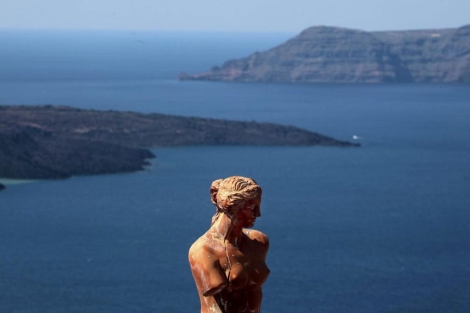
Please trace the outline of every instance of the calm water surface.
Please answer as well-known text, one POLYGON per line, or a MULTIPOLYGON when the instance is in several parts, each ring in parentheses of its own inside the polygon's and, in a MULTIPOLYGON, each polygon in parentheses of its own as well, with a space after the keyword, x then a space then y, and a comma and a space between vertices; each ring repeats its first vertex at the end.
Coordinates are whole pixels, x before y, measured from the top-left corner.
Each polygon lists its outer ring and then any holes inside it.
POLYGON ((262 213, 255 227, 268 234, 272 243, 267 262, 272 271, 264 289, 263 312, 459 312, 470 313, 470 161, 470 87, 454 85, 344 85, 234 84, 194 82, 179 83, 172 78, 181 70, 204 70, 226 59, 269 47, 282 37, 201 36, 155 37, 146 33, 144 43, 137 41, 131 46, 125 36, 75 37, 76 47, 62 37, 17 35, 0 34, 0 39, 10 44, 0 55, 18 63, 0 61, 5 74, 0 83, 0 104, 64 104, 85 108, 122 110, 274 122, 294 125, 349 140, 356 134, 364 147, 353 149, 306 147, 187 147, 154 149, 158 157, 149 169, 141 173, 74 178, 62 181, 44 181, 11 185, 0 193, 0 312, 198 312, 199 306, 186 255, 190 244, 208 228, 214 209, 210 202, 208 189, 212 180, 236 174, 254 177, 264 187, 262 213), (42 48, 32 55, 25 54, 35 41, 42 48), (214 42, 222 43, 223 51, 207 48, 214 42), (119 60, 128 61, 119 72, 115 67, 119 60), (101 51, 113 54, 108 65, 101 51), (74 52, 56 60, 61 50, 74 52), (142 54, 140 58, 129 56, 129 51, 142 54))

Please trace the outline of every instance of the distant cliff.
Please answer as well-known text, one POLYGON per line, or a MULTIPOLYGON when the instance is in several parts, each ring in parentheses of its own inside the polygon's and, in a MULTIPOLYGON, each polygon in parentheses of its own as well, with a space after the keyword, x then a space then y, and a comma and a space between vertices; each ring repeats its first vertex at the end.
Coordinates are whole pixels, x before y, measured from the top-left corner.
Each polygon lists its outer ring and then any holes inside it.
POLYGON ((293 145, 357 146, 357 144, 341 141, 312 132, 294 127, 267 123, 245 122, 154 114, 144 114, 129 112, 83 110, 60 106, 0 106, 0 177, 37 179, 46 178, 64 178, 73 175, 84 175, 139 171, 146 165, 148 159, 155 157, 150 151, 144 148, 163 146, 204 145, 293 145))
POLYGON ((332 27, 316 26, 304 30, 300 34, 284 43, 265 52, 256 52, 245 58, 227 61, 221 67, 215 66, 209 71, 199 74, 189 74, 183 73, 179 75, 179 80, 200 80, 254 82, 294 82, 363 83, 412 82, 437 82, 450 83, 455 82, 470 83, 470 25, 455 29, 373 32, 332 27))

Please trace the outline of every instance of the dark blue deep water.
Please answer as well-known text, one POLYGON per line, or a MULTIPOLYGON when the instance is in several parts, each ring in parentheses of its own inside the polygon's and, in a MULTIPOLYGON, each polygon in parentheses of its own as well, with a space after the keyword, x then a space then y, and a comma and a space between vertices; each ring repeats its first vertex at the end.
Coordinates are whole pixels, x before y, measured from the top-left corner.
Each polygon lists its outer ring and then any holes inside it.
POLYGON ((158 157, 147 171, 138 173, 74 178, 61 181, 41 181, 19 184, 7 180, 8 188, 0 193, 0 312, 17 313, 110 312, 198 312, 199 304, 186 256, 190 244, 208 228, 214 209, 210 202, 208 188, 214 179, 237 174, 255 178, 264 187, 262 213, 255 227, 269 235, 271 242, 268 264, 272 272, 264 288, 263 312, 353 312, 470 313, 470 85, 339 85, 237 84, 175 81, 179 71, 198 72, 231 58, 266 49, 287 39, 289 34, 96 33, 34 32, 4 31, 0 33, 0 104, 61 104, 85 108, 158 112, 181 115, 263 121, 294 125, 347 140, 358 135, 362 148, 280 147, 196 147, 158 148, 154 150, 158 157))

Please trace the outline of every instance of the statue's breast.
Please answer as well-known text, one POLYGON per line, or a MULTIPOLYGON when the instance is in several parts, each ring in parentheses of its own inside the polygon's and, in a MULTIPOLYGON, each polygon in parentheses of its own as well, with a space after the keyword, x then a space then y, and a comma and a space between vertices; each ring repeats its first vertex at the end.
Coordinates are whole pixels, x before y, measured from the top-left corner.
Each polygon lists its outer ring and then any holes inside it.
POLYGON ((248 254, 238 251, 230 255, 230 270, 227 269, 226 273, 229 279, 230 286, 234 290, 245 288, 254 285, 262 285, 266 280, 270 272, 263 259, 255 254, 248 254))
POLYGON ((234 290, 236 290, 244 288, 250 284, 250 275, 249 271, 240 264, 236 264, 231 267, 229 281, 230 287, 234 290))

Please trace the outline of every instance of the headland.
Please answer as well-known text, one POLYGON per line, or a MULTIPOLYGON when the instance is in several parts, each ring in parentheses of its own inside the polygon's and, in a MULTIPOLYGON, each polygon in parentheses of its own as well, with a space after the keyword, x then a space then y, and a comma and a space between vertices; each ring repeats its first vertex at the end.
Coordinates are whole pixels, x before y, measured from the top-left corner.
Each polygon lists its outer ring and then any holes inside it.
POLYGON ((142 170, 155 155, 147 148, 157 147, 207 145, 304 146, 327 146, 352 147, 360 145, 343 141, 296 127, 276 124, 177 116, 153 113, 147 114, 131 112, 86 110, 63 106, 41 105, 43 106, 0 106, 0 177, 19 179, 44 179, 65 178, 76 175, 88 175, 132 172, 142 170))
POLYGON ((263 52, 255 52, 247 57, 226 61, 222 66, 215 66, 206 72, 195 74, 181 73, 178 78, 182 80, 194 80, 240 82, 316 83, 470 83, 470 24, 459 28, 422 30, 369 32, 360 30, 323 26, 310 27, 281 45, 263 52))

